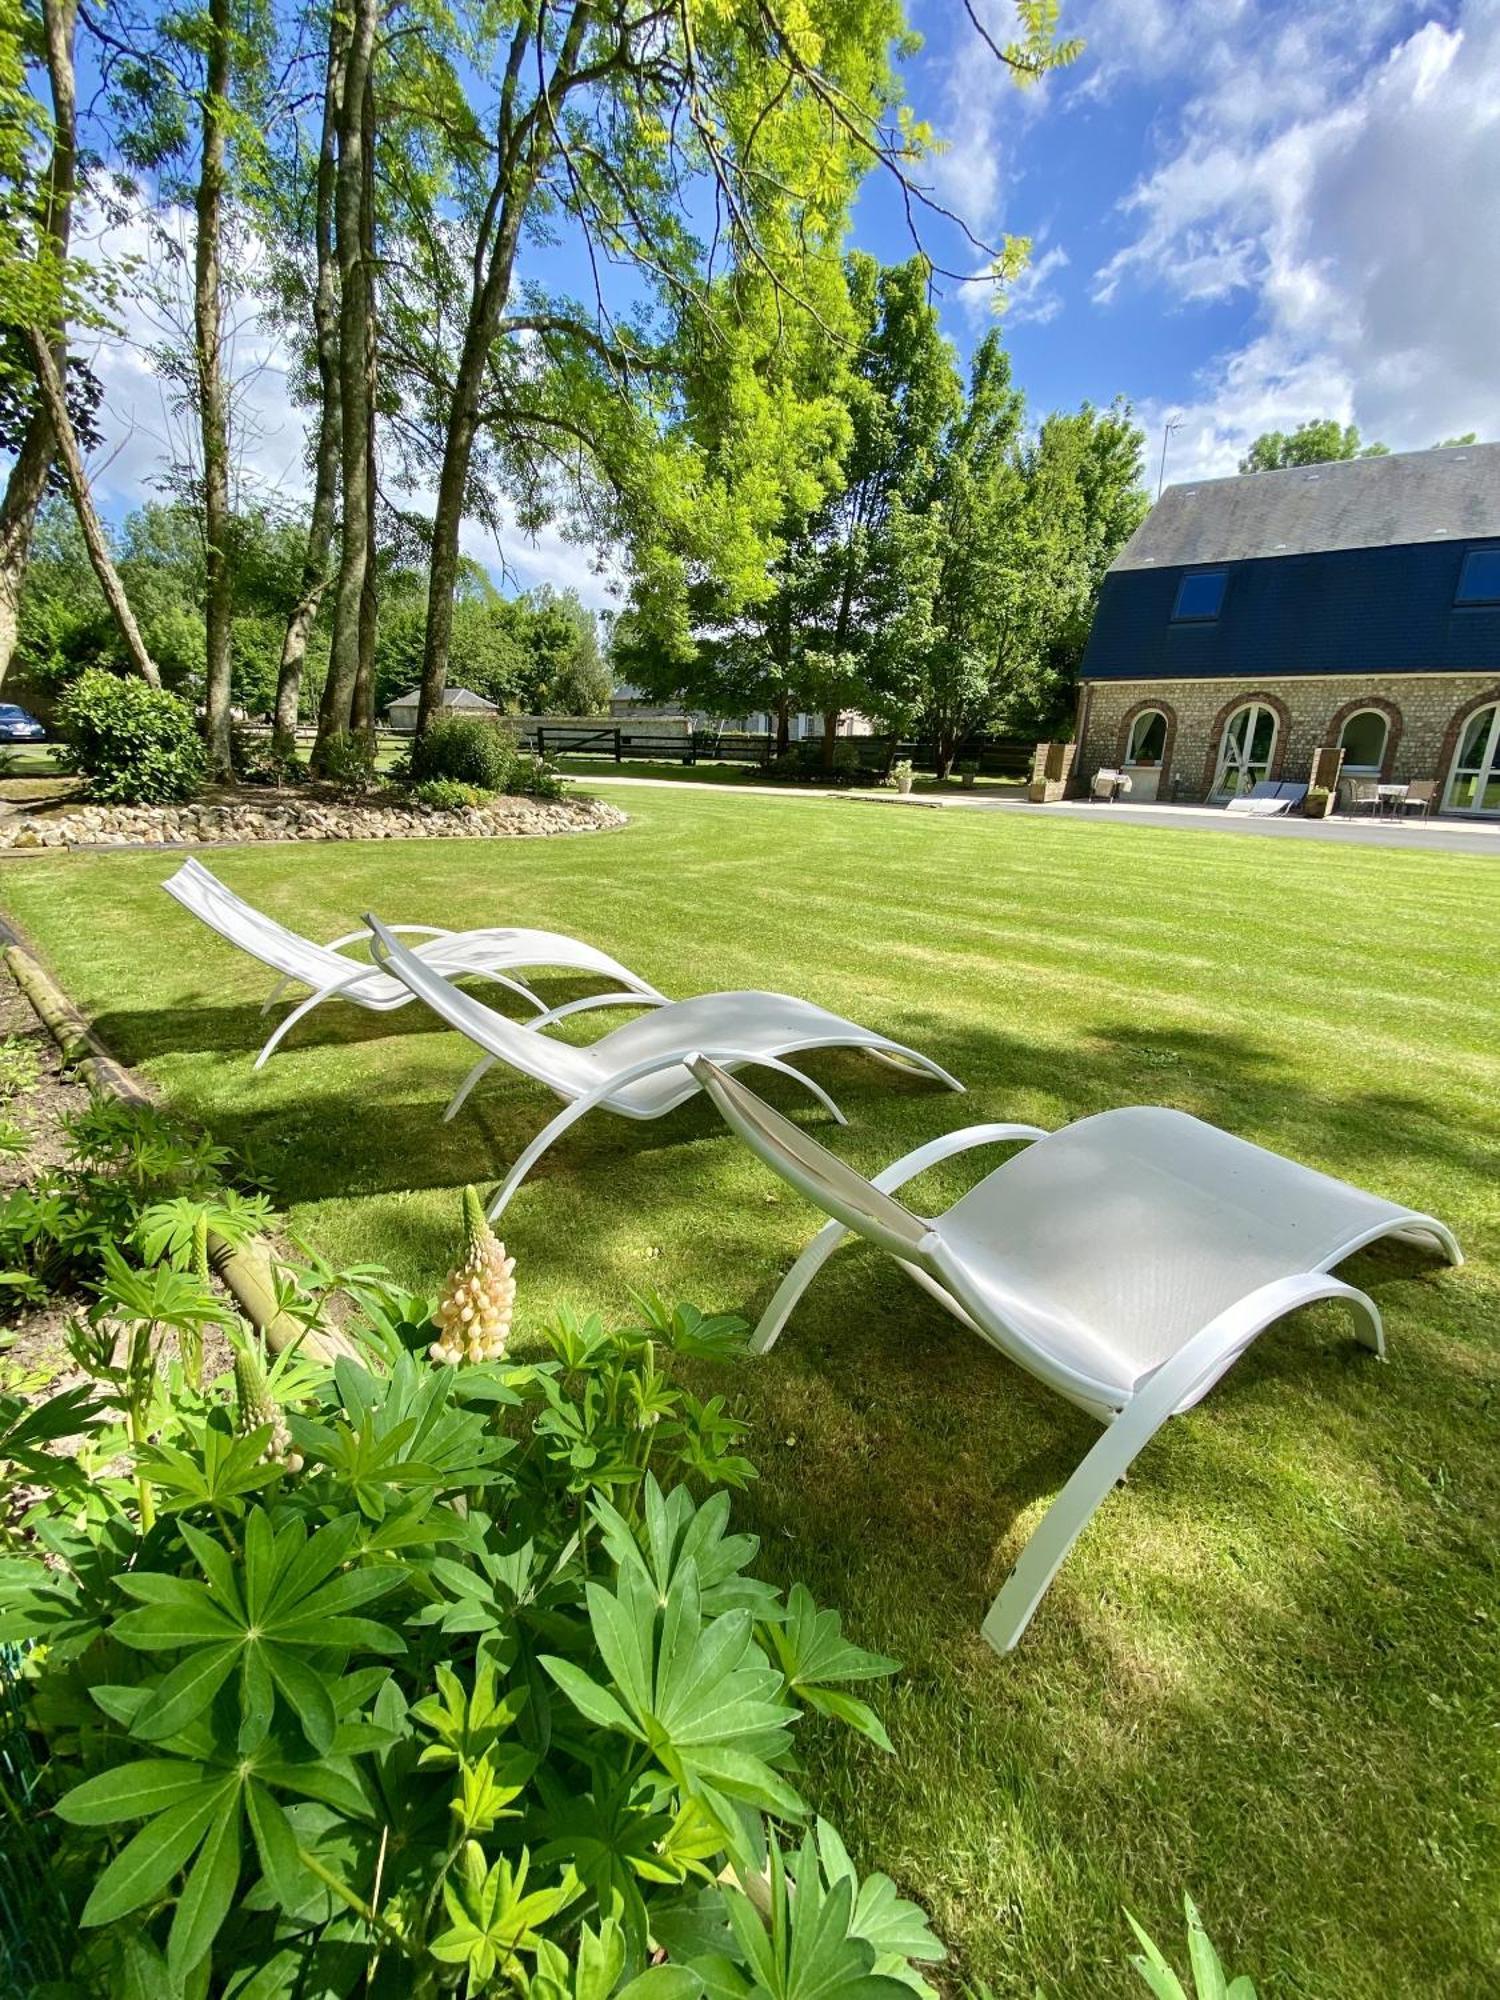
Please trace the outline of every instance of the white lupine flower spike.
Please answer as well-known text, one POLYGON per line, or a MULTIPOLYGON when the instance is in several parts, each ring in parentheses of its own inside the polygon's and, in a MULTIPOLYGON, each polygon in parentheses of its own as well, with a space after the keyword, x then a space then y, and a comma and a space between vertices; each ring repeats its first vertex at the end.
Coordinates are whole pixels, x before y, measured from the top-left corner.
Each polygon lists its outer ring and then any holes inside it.
POLYGON ((445 1281, 434 1316, 440 1334, 428 1350, 434 1364, 456 1366, 502 1359, 510 1334, 516 1294, 514 1275, 515 1263, 489 1225, 477 1190, 470 1185, 464 1191, 465 1255, 445 1281))

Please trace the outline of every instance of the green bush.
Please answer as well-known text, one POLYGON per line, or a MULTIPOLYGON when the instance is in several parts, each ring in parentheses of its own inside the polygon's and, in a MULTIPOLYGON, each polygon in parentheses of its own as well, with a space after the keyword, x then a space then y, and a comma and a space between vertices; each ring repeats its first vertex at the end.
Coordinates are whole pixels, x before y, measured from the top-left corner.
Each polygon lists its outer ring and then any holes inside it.
POLYGON ((411 787, 411 798, 417 803, 437 811, 455 813, 486 804, 494 795, 485 789, 449 778, 428 779, 411 787))
POLYGON ((548 2000, 686 2000, 750 1994, 769 1966, 817 1959, 803 1991, 842 2000, 933 2000, 916 1965, 944 1956, 920 1912, 879 1875, 862 1880, 838 1836, 799 1797, 797 1739, 813 1729, 852 1728, 866 1753, 891 1747, 864 1690, 896 1666, 850 1641, 801 1584, 785 1592, 755 1573, 756 1538, 730 1531, 731 1492, 755 1476, 723 1394, 700 1398, 681 1380, 733 1362, 744 1324, 642 1299, 640 1323, 617 1330, 564 1313, 510 1357, 511 1269, 467 1190, 465 1255, 437 1304, 401 1293, 372 1267, 278 1271, 280 1309, 313 1328, 335 1322, 356 1353, 330 1366, 291 1347, 272 1363, 213 1286, 208 1236, 239 1238, 265 1220, 225 1191, 158 1202, 105 1249, 94 1302, 69 1335, 83 1379, 46 1402, 0 1409, 0 1474, 34 1492, 24 1533, 0 1563, 0 1642, 33 1647, 23 1688, 48 1870, 66 1907, 56 1927, 71 1996, 377 2000, 513 1994, 548 2000), (235 1352, 232 1375, 202 1379, 215 1320, 235 1352), (484 1341, 456 1341, 455 1315, 471 1330, 477 1290, 484 1341))
POLYGON ((69 689, 59 709, 74 768, 87 779, 89 796, 101 802, 128 804, 172 804, 190 800, 201 783, 205 767, 204 751, 191 708, 174 694, 151 688, 142 679, 118 676, 102 669, 87 669, 69 689))
POLYGON ((512 736, 497 723, 477 717, 441 715, 412 745, 403 762, 402 774, 415 784, 443 778, 492 792, 508 790, 517 756, 512 736))
POLYGON ((261 732, 236 731, 234 736, 233 753, 235 769, 242 783, 254 786, 281 787, 305 784, 309 778, 307 767, 294 750, 278 748, 271 735, 261 732))
POLYGON ((353 733, 342 733, 332 737, 324 744, 320 753, 319 776, 340 790, 349 793, 364 793, 373 789, 377 783, 375 746, 366 736, 353 733))
POLYGON ((566 793, 567 787, 555 764, 534 753, 520 753, 515 756, 511 777, 506 789, 511 793, 546 800, 561 799, 566 793))

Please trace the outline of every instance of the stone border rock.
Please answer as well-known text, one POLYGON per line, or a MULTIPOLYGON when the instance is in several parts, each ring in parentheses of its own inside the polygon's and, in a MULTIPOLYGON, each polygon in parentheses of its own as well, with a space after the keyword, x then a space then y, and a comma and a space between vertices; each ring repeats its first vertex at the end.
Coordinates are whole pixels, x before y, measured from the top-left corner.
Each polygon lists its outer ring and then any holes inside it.
POLYGON ((506 795, 484 805, 453 812, 361 799, 268 800, 264 805, 246 802, 134 807, 83 804, 47 814, 22 813, 0 823, 0 850, 329 840, 536 837, 612 829, 627 824, 627 816, 616 807, 594 797, 574 796, 554 801, 506 795))

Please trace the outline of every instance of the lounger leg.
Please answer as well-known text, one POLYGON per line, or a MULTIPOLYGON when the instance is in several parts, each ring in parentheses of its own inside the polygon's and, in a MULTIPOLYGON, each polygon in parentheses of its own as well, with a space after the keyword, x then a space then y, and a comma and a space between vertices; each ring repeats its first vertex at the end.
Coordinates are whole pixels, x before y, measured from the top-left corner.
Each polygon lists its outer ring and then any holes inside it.
POLYGON ((284 1037, 297 1022, 313 1008, 327 998, 334 997, 346 991, 346 986, 342 985, 322 988, 315 991, 292 1009, 276 1028, 263 1046, 255 1060, 254 1069, 260 1069, 284 1037))
POLYGON ((1220 1315, 1151 1375, 1077 1467, 1033 1533, 983 1622, 982 1635, 997 1652, 1006 1653, 1016 1645, 1058 1569, 1095 1511, 1167 1418, 1207 1380, 1216 1380, 1262 1330, 1296 1308, 1322 1298, 1341 1299, 1352 1306, 1361 1343, 1383 1353, 1383 1336, 1378 1310, 1367 1296, 1326 1274, 1311 1274, 1267 1284, 1220 1315))
POLYGON ((494 1064, 496 1059, 487 1055, 478 1061, 467 1075, 443 1113, 443 1122, 450 1122, 454 1117, 482 1078, 494 1064))
POLYGON ((758 1356, 768 1352, 780 1335, 789 1316, 813 1278, 849 1234, 841 1222, 831 1219, 816 1234, 787 1273, 767 1307, 748 1344, 748 1353, 758 1356))
POLYGON ((269 1012, 288 986, 294 983, 290 975, 279 978, 262 1004, 260 1011, 263 1015, 269 1012))
POLYGON ((954 1092, 965 1095, 966 1087, 958 1079, 931 1058, 904 1045, 888 1044, 882 1047, 867 1046, 864 1051, 875 1060, 900 1072, 909 1072, 914 1068, 937 1079, 954 1092))

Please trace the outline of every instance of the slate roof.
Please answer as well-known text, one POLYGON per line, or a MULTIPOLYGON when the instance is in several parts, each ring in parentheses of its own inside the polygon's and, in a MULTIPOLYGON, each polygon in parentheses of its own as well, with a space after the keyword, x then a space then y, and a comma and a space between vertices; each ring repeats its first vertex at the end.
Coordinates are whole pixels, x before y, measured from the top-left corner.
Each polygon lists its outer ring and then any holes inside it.
MULTIPOLYGON (((493 713, 497 712, 496 705, 467 689, 460 687, 449 687, 444 690, 441 704, 445 708, 472 709, 493 713)), ((393 700, 387 707, 392 708, 419 705, 421 688, 414 688, 393 700)))
POLYGON ((1155 569, 1300 554, 1500 537, 1500 442, 1401 454, 1170 486, 1112 564, 1113 571, 1155 569))

